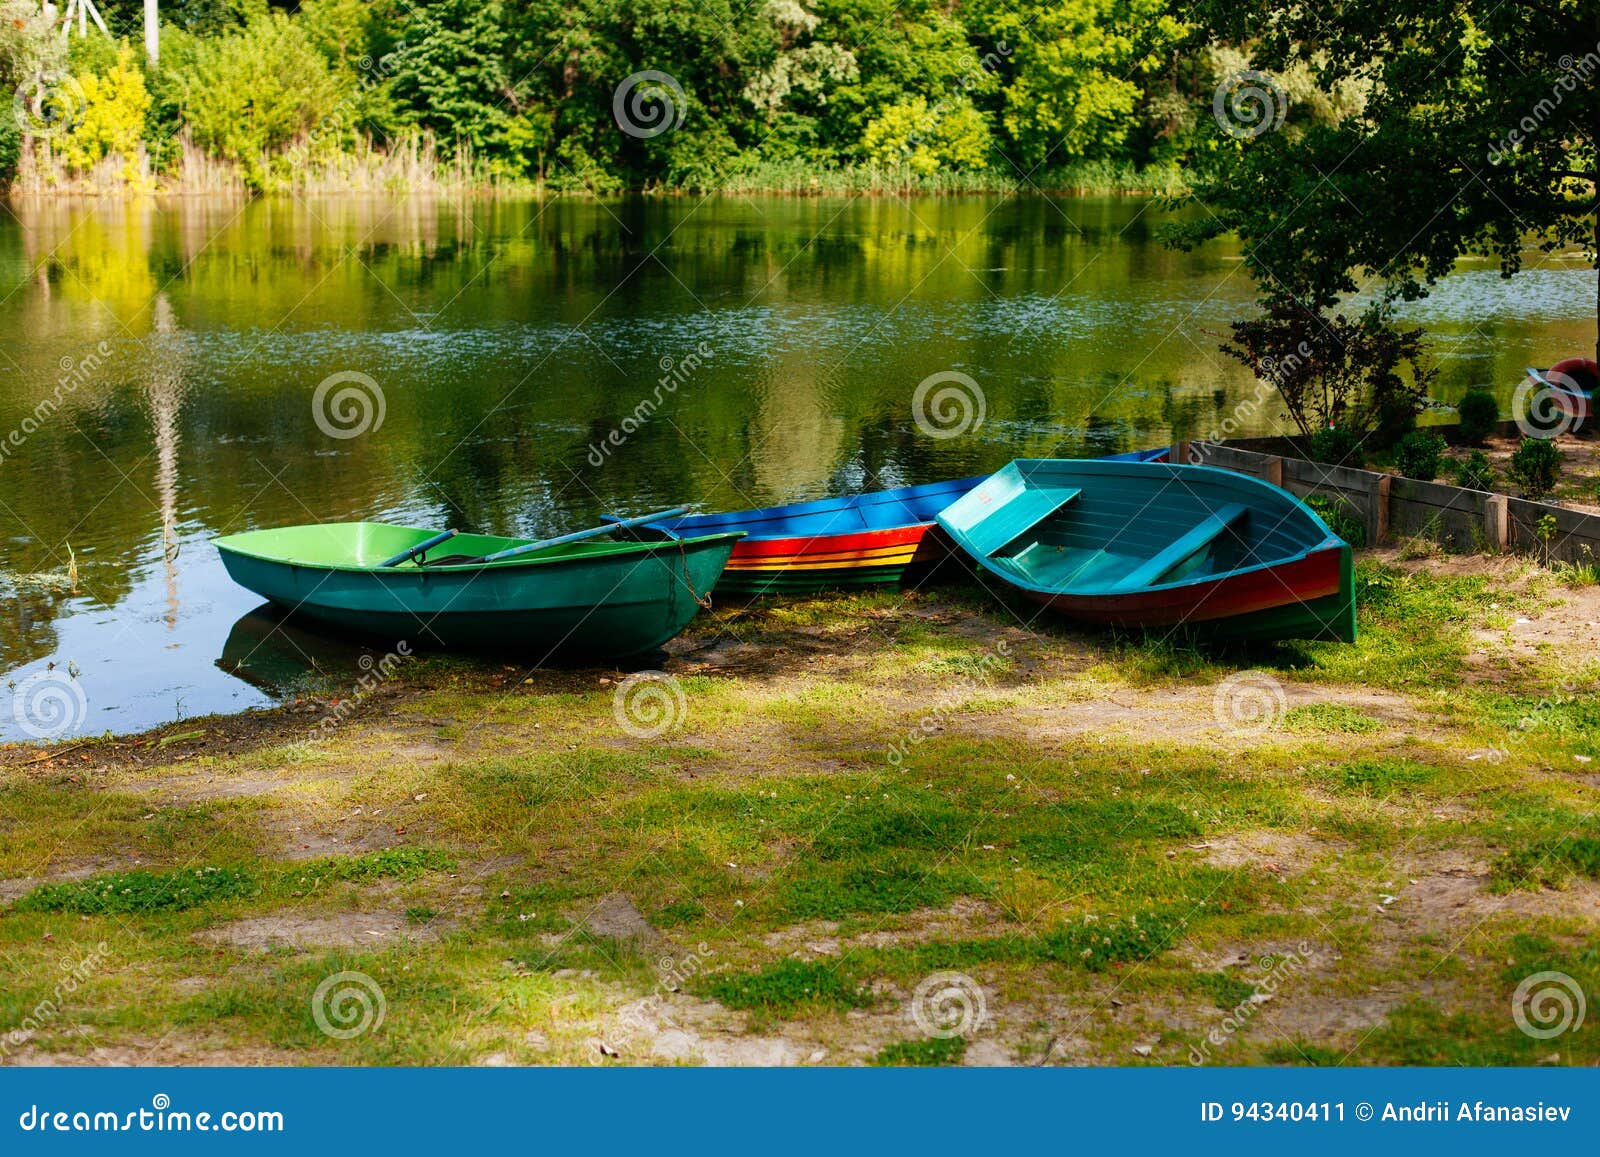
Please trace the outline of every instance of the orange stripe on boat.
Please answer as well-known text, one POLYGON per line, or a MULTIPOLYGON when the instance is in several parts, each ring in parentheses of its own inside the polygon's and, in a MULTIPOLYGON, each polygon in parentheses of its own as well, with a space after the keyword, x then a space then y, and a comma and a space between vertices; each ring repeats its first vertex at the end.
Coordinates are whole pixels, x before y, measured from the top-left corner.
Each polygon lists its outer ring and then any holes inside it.
POLYGON ((731 559, 726 569, 735 571, 752 572, 767 571, 845 569, 909 564, 916 554, 915 549, 901 549, 893 552, 863 553, 857 555, 834 558, 815 556, 800 558, 747 560, 731 559))

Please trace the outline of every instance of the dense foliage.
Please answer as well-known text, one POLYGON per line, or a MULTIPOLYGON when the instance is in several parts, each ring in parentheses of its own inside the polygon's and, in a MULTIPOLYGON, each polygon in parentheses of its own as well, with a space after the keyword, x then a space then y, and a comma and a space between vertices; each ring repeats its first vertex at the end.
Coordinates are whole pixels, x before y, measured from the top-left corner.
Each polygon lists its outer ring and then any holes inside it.
MULTIPOLYGON (((161 63, 146 63, 136 0, 101 0, 112 33, 136 51, 122 50, 97 32, 71 38, 68 66, 36 60, 46 41, 59 56, 60 31, 44 29, 31 0, 4 0, 32 17, 26 31, 0 43, 0 64, 13 88, 27 78, 107 111, 70 118, 37 136, 35 185, 70 183, 114 155, 123 177, 182 185, 198 179, 184 167, 200 155, 257 189, 295 186, 309 167, 327 169, 417 146, 469 179, 597 191, 644 187, 721 188, 760 183, 763 174, 803 172, 812 183, 839 172, 869 171, 881 185, 1036 187, 1075 183, 1177 188, 1181 172, 1237 147, 1212 107, 1219 87, 1248 64, 1244 51, 1201 36, 1171 0, 755 0, 303 0, 162 0, 161 63)), ((1349 94, 1324 97, 1307 91, 1288 116, 1294 131, 1334 122, 1345 112, 1349 94)), ((19 149, 0 141, 0 164, 15 170, 19 149)), ((1302 69, 1284 82, 1306 87, 1302 69)))
POLYGON ((1490 255, 1508 276, 1521 268, 1531 242, 1547 251, 1583 247, 1593 262, 1600 233, 1595 196, 1600 160, 1600 6, 1589 0, 1347 0, 1333 10, 1292 0, 1197 0, 1190 13, 1198 36, 1250 46, 1252 62, 1275 78, 1299 69, 1322 94, 1355 85, 1362 98, 1345 115, 1297 132, 1257 132, 1198 182, 1193 196, 1206 207, 1179 236, 1187 242, 1235 231, 1245 243, 1245 259, 1269 307, 1319 317, 1360 292, 1390 300, 1419 298, 1465 254, 1490 255))

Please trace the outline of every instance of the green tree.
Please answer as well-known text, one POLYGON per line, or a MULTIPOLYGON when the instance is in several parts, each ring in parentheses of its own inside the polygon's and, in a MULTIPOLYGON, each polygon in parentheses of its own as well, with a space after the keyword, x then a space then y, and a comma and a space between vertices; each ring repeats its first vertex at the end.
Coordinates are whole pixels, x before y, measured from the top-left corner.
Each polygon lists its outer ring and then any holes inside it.
POLYGON ((151 98, 132 46, 125 43, 120 49, 114 64, 102 73, 85 73, 77 79, 85 98, 82 113, 74 128, 60 138, 61 155, 68 166, 81 170, 91 169, 109 154, 123 158, 125 179, 131 186, 140 178, 138 158, 151 98))
POLYGON ((1368 286, 1402 300, 1421 296, 1465 254, 1492 255, 1508 278, 1521 268, 1528 241, 1546 251, 1582 244, 1593 262, 1600 237, 1595 198, 1600 132, 1600 8, 1590 0, 1348 0, 1334 12, 1294 0, 1202 0, 1191 8, 1198 35, 1249 47, 1254 66, 1274 74, 1302 69, 1325 94, 1356 81, 1367 95, 1358 110, 1298 132, 1263 131, 1219 153, 1225 162, 1194 193, 1207 210, 1178 239, 1181 244, 1235 230, 1244 241, 1246 262, 1266 296, 1319 311, 1368 286))
POLYGON ((970 102, 960 99, 947 106, 930 106, 924 97, 916 96, 893 105, 867 126, 862 143, 869 160, 887 167, 907 166, 916 173, 929 175, 942 169, 973 170, 986 168, 992 144, 987 124, 970 102))
POLYGON ((37 131, 54 129, 58 120, 70 121, 81 114, 81 93, 74 82, 69 83, 65 46, 60 37, 55 34, 39 8, 28 0, 0 0, 0 91, 14 96, 10 115, 0 116, 0 180, 8 180, 15 174, 21 154, 25 127, 37 131))
POLYGON ((1019 164, 1030 170, 1082 159, 1126 157, 1126 143, 1141 121, 1137 112, 1145 98, 1146 86, 1170 64, 1172 47, 1189 35, 1186 26, 1166 0, 1041 0, 1036 4, 1014 8, 999 2, 981 21, 987 35, 1011 47, 1002 121, 1019 164))
POLYGON ((199 42, 181 78, 183 117, 198 143, 219 155, 240 164, 248 185, 259 190, 268 185, 272 155, 311 131, 334 107, 339 95, 326 61, 307 39, 302 25, 277 12, 256 18, 240 30, 214 40, 199 42))
POLYGON ((997 74, 983 65, 983 51, 970 37, 967 28, 948 5, 925 0, 817 0, 816 9, 832 41, 853 54, 860 80, 829 89, 827 104, 816 108, 822 156, 839 160, 860 160, 868 155, 866 136, 869 126, 887 116, 893 124, 920 97, 927 108, 941 110, 959 103, 982 109, 984 100, 1000 88, 997 74))

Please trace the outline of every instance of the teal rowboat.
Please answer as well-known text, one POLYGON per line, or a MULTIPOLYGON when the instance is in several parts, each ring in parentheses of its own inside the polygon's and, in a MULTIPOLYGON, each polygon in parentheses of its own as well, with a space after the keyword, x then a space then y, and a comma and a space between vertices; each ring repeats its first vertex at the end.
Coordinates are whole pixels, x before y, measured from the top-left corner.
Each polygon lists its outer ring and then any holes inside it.
MULTIPOLYGON (((247 532, 215 540, 228 573, 238 584, 305 618, 372 637, 406 641, 414 648, 494 649, 534 658, 622 658, 654 650, 681 632, 694 617, 719 578, 741 534, 727 533, 656 543, 584 541, 557 545, 504 561, 458 565, 404 563, 382 568, 380 562, 436 537, 435 531, 376 523, 326 523, 247 532)), ((447 548, 458 557, 480 556, 528 544, 529 540, 458 534, 447 548)))
POLYGON ((1308 506, 1284 490, 1248 476, 1209 467, 1096 460, 1016 460, 938 514, 938 523, 981 568, 1045 607, 1077 619, 1114 626, 1155 628, 1222 640, 1314 639, 1354 641, 1356 632, 1351 551, 1308 506))

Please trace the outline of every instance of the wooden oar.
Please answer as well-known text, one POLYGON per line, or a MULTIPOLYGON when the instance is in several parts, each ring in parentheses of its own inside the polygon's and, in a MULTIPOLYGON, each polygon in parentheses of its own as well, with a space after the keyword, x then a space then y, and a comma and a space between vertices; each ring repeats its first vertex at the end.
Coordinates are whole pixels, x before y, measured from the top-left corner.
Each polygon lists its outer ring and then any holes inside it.
POLYGON ((633 518, 624 519, 536 542, 510 548, 490 554, 476 557, 452 556, 435 561, 432 565, 474 565, 490 563, 524 555, 551 547, 585 540, 669 517, 676 517, 686 513, 688 508, 676 507, 633 518))
POLYGON ((458 531, 454 529, 449 529, 432 537, 421 543, 397 554, 378 564, 379 568, 395 567, 449 540, 457 535, 458 531))

